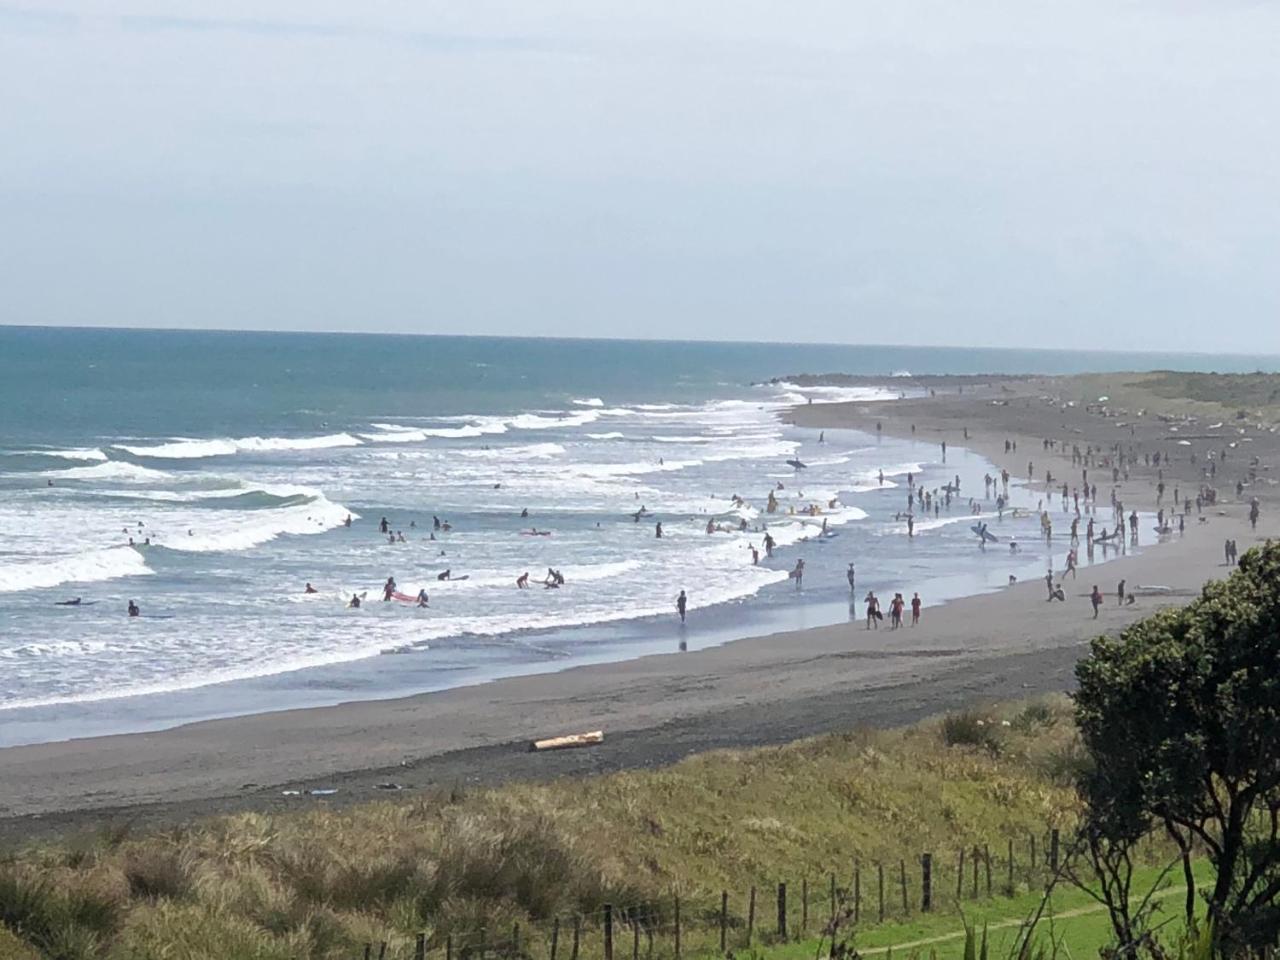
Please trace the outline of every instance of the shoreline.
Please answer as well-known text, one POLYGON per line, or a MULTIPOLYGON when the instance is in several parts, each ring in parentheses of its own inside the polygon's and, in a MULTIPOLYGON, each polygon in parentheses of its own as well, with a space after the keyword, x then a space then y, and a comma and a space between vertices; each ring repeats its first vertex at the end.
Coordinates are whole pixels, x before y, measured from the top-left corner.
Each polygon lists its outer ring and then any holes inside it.
MULTIPOLYGON (((0 749, 0 845, 120 817, 159 824, 234 810, 281 810, 319 802, 343 804, 450 786, 590 773, 665 763, 708 749, 773 743, 866 724, 895 725, 979 700, 1016 698, 1069 686, 1072 666, 1088 638, 1195 594, 1204 580, 1222 572, 1215 540, 1235 534, 1244 550, 1259 537, 1249 532, 1239 504, 1227 504, 1208 524, 1189 526, 1185 537, 1140 555, 1110 559, 1104 592, 1111 602, 1114 578, 1168 585, 1173 592, 1120 608, 1109 602, 1096 624, 1076 595, 1090 588, 1083 579, 1067 604, 1045 606, 1039 580, 927 607, 921 629, 901 632, 864 631, 860 621, 753 636, 686 653, 662 653, 406 697, 204 721, 152 733, 126 734, 0 749), (588 750, 547 755, 524 753, 529 738, 596 728, 605 729, 605 744, 588 750), (285 787, 335 787, 339 793, 327 801, 280 796, 285 787), (388 780, 408 790, 387 793, 374 788, 388 780)), ((1026 458, 1051 462, 1028 423, 1055 429, 1059 415, 1026 405, 1013 425, 977 391, 967 391, 964 403, 930 398, 796 407, 788 418, 801 426, 866 429, 878 419, 889 434, 919 440, 941 436, 1021 475, 1003 451, 1003 436, 1016 437, 1026 458), (959 437, 961 419, 970 425, 969 440, 959 437)), ((1035 391, 1047 379, 1026 377, 1018 383, 1035 391)))

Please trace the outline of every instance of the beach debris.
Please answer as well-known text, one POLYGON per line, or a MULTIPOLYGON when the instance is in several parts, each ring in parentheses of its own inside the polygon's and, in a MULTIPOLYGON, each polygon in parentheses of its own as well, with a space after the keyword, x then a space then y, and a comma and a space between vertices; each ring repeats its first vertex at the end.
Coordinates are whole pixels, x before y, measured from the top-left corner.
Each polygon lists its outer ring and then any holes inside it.
POLYGON ((335 788, 320 788, 307 791, 309 796, 327 796, 334 795, 339 791, 335 788))
POLYGON ((301 791, 296 789, 288 789, 281 792, 281 796, 301 796, 301 791))
POLYGON ((379 790, 396 791, 404 789, 403 785, 393 782, 385 782, 381 783, 375 784, 375 789, 379 790))
POLYGON ((603 743, 603 731, 597 730, 584 733, 566 735, 533 741, 530 746, 530 752, 536 752, 560 749, 583 747, 603 743))

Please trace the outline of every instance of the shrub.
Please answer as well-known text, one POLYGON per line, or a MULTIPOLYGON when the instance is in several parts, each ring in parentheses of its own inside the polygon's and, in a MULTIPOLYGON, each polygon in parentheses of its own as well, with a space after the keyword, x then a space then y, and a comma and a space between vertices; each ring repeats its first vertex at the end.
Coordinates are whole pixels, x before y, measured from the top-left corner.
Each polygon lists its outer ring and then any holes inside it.
POLYGON ((973 746, 983 748, 998 754, 1000 746, 998 733, 991 720, 976 711, 963 711, 958 713, 946 715, 942 723, 942 734, 944 742, 949 746, 973 746))
POLYGON ((153 899, 165 898, 178 899, 189 895, 191 891, 191 877, 189 868, 180 848, 171 844, 153 843, 147 844, 133 844, 125 852, 122 868, 132 896, 153 899))
POLYGON ((1043 701, 1037 701, 1027 705, 1012 720, 1011 726, 1021 734, 1033 734, 1037 729, 1051 727, 1056 723, 1056 717, 1052 708, 1049 704, 1043 701))

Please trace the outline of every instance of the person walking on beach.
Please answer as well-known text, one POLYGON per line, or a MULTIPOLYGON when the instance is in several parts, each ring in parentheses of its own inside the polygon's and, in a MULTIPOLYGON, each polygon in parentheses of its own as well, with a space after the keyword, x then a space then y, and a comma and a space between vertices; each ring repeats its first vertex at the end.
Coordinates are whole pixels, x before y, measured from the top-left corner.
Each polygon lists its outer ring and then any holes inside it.
POLYGON ((1126 588, 1126 581, 1122 578, 1119 582, 1117 590, 1118 605, 1123 605, 1126 594, 1125 586, 1126 588))
POLYGON ((1249 518, 1252 530, 1256 530, 1256 526, 1260 512, 1260 505, 1257 497, 1253 497, 1250 502, 1250 507, 1249 518))
POLYGON ((1090 599, 1093 607, 1093 618, 1098 619, 1099 611, 1103 601, 1103 595, 1095 584, 1090 595, 1090 599))
POLYGON ((911 624, 913 628, 917 626, 920 620, 922 602, 917 591, 915 592, 911 601, 912 619, 911 624))
POLYGON ((855 568, 854 563, 849 562, 846 575, 851 593, 855 592, 855 568))
POLYGON ((686 623, 687 597, 683 588, 676 599, 676 606, 682 624, 686 623))
POLYGON ((866 629, 878 628, 878 622, 882 615, 879 610, 879 603, 873 592, 868 592, 865 599, 866 607, 866 629))

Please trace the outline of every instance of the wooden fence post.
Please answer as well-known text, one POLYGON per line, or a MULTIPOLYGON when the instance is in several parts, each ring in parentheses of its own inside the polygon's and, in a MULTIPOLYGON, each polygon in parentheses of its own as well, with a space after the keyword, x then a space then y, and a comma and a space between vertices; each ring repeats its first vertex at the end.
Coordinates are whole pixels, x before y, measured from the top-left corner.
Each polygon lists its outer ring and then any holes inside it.
POLYGON ((907 877, 905 869, 905 860, 900 858, 900 880, 901 896, 904 916, 909 914, 909 898, 907 884, 907 877))
POLYGON ((484 960, 486 953, 486 928, 482 926, 479 932, 479 936, 478 951, 480 960, 484 960))
POLYGON ((1031 835, 1029 839, 1030 847, 1030 868, 1034 871, 1037 864, 1036 840, 1034 835, 1031 835))
POLYGON ((416 937, 414 956, 415 960, 425 960, 425 951, 426 937, 425 933, 418 933, 416 937))
POLYGON ((830 878, 830 920, 834 928, 836 916, 837 906, 837 883, 835 873, 832 872, 830 878))
POLYGON ((603 911, 604 937, 604 960, 613 960, 613 908, 611 904, 605 904, 603 911))
POLYGON ((550 948, 550 960, 557 960, 557 956, 560 922, 558 915, 553 920, 550 948))
POLYGON ((518 956, 520 952, 520 930, 518 921, 513 923, 512 938, 512 955, 518 956))
POLYGON ((677 893, 674 898, 674 954, 677 960, 681 957, 681 920, 680 899, 677 893))
POLYGON ((787 939, 787 888, 785 882, 779 882, 777 889, 777 933, 780 939, 785 942, 787 939))
POLYGON ((633 914, 631 921, 633 932, 633 943, 632 960, 638 960, 639 956, 640 928, 639 918, 633 914))
POLYGON ((747 930, 747 944, 749 947, 752 941, 754 927, 756 900, 756 889, 753 885, 750 889, 749 900, 747 930))
POLYGON ((578 960, 579 956, 581 929, 581 915, 575 915, 573 919, 573 930, 571 950, 571 960, 578 960))
POLYGON ((957 876, 956 895, 957 903, 961 902, 963 897, 963 882, 964 876, 965 854, 963 846, 959 852, 957 876))
POLYGON ((728 903, 728 895, 727 891, 722 891, 720 918, 720 950, 721 954, 727 954, 727 925, 728 903))
POLYGON ((801 914, 800 935, 802 939, 808 926, 808 902, 809 896, 807 875, 802 877, 802 891, 801 914))
POLYGON ((1051 872, 1056 873, 1059 865, 1060 837, 1059 830, 1055 828, 1051 830, 1050 841, 1049 868, 1051 872))
POLYGON ((860 879, 860 862, 855 860, 853 884, 854 889, 853 900, 854 898, 853 912, 855 925, 860 919, 860 904, 861 900, 860 879))
POLYGON ((372 944, 366 941, 364 955, 364 960, 372 960, 372 944))
POLYGON ((986 895, 988 899, 992 897, 992 879, 991 860, 989 848, 989 844, 984 844, 983 848, 986 886, 986 895))
POLYGON ((932 854, 927 852, 921 855, 921 912, 926 913, 931 912, 932 902, 932 854))
POLYGON ((971 863, 972 880, 971 881, 971 899, 978 899, 979 866, 980 852, 975 844, 972 854, 971 863))
POLYGON ((1007 896, 1013 897, 1015 890, 1015 884, 1014 845, 1011 837, 1008 841, 1008 847, 1007 851, 1008 861, 1007 867, 1008 871, 1008 879, 1007 896))
POLYGON ((883 923, 885 916, 884 870, 882 863, 878 862, 877 865, 878 889, 878 913, 879 921, 883 923))
POLYGON ((453 960, 453 946, 452 935, 450 934, 446 936, 446 945, 445 950, 446 956, 446 960, 453 960))

